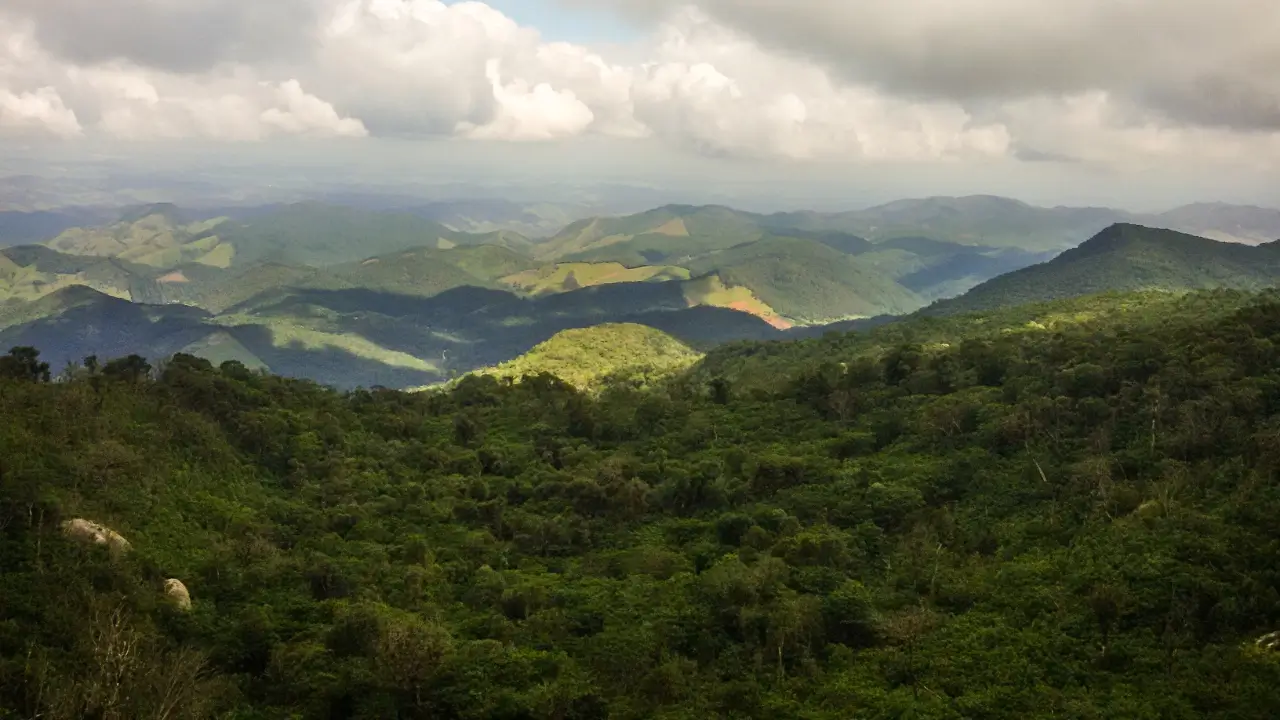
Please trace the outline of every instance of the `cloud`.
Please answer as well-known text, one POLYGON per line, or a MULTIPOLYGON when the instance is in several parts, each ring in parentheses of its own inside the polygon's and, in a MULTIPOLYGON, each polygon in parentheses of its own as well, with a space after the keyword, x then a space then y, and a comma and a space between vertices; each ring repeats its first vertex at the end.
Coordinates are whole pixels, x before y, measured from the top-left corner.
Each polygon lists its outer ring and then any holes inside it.
POLYGON ((447 136, 490 141, 553 141, 587 135, 655 142, 705 156, 804 161, 972 161, 1006 157, 1028 162, 1130 167, 1206 162, 1275 166, 1280 127, 1280 5, 1260 0, 892 0, 840 3, 823 0, 701 0, 697 9, 676 0, 600 0, 652 16, 654 33, 633 46, 601 48, 549 41, 484 3, 427 0, 145 0, 10 0, 0 6, 0 134, 261 141, 283 136, 418 138, 447 136))
POLYGON ((543 83, 531 87, 529 83, 518 79, 508 84, 503 83, 500 60, 488 61, 486 74, 490 82, 497 106, 494 117, 483 127, 461 122, 459 129, 465 136, 477 139, 523 141, 549 140, 580 135, 594 120, 594 115, 590 108, 579 100, 571 90, 554 90, 549 84, 543 83))
POLYGON ((206 71, 226 62, 254 63, 302 52, 312 41, 314 28, 326 6, 315 0, 272 0, 268 2, 238 0, 6 0, 3 12, 16 20, 31 22, 40 45, 62 58, 79 65, 121 61, 163 71, 184 72, 206 71))
MULTIPOLYGON (((911 0, 870 0, 855 3, 826 0, 700 0, 699 7, 718 21, 738 29, 770 47, 822 63, 845 80, 897 96, 968 103, 978 100, 1010 100, 1044 95, 1067 96, 1100 90, 1141 103, 1177 121, 1247 130, 1280 128, 1280 9, 1273 0, 911 0)), ((682 6, 682 0, 603 0, 619 7, 654 14, 682 6)))
POLYGON ((17 94, 0 89, 0 134, 9 133, 16 135, 51 135, 61 137, 79 136, 83 131, 74 113, 66 107, 56 89, 47 86, 32 92, 17 94))
POLYGON ((914 103, 891 98, 862 87, 839 84, 826 69, 783 54, 762 50, 752 39, 712 21, 701 12, 684 11, 664 27, 656 54, 660 61, 646 65, 635 85, 636 116, 660 135, 714 154, 776 156, 798 159, 930 159, 953 156, 1005 154, 1010 142, 999 124, 980 124, 957 105, 944 103, 914 103))

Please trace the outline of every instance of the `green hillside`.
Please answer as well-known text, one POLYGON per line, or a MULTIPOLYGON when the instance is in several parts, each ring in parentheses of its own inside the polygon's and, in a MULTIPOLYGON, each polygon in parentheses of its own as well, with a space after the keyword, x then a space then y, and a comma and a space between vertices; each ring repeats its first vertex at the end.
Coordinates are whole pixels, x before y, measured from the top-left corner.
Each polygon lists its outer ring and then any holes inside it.
MULTIPOLYGON (((1280 295, 1219 290, 1178 297, 1159 293, 1086 298, 975 316, 915 319, 876 331, 797 343, 747 343, 712 354, 691 372, 641 388, 623 381, 587 394, 549 376, 513 384, 478 375, 437 393, 341 392, 181 355, 146 375, 104 358, 48 382, 29 351, 0 356, 0 709, 13 718, 395 718, 518 719, 885 718, 1020 720, 1060 718, 1220 718, 1264 720, 1280 716, 1280 577, 1276 571, 1280 406, 1280 295)), ((605 336, 650 337, 644 330, 613 328, 605 336)))
POLYGON ((199 263, 221 268, 267 263, 300 266, 320 266, 340 264, 417 247, 448 249, 462 246, 491 245, 518 252, 528 251, 533 246, 527 238, 506 230, 480 234, 458 232, 440 224, 409 213, 367 210, 319 203, 300 203, 264 209, 235 222, 220 217, 188 223, 184 213, 171 206, 151 206, 130 210, 117 222, 107 226, 71 228, 46 244, 53 249, 70 254, 112 257, 158 268, 171 268, 187 263, 199 263))
POLYGON ((689 268, 696 274, 717 273, 727 284, 748 287, 763 301, 784 317, 806 324, 822 323, 854 317, 869 317, 884 314, 902 314, 917 309, 922 303, 916 295, 853 257, 815 241, 792 238, 772 237, 711 255, 689 264, 689 268))
POLYGON ((539 264, 527 255, 510 248, 489 244, 461 246, 445 252, 443 256, 447 261, 475 277, 491 282, 518 273, 536 268, 539 264))
POLYGON ((546 265, 511 274, 500 279, 503 284, 525 294, 534 296, 571 291, 604 284, 677 281, 691 279, 688 269, 672 266, 651 266, 643 265, 631 267, 616 262, 588 263, 565 262, 546 265))
POLYGON ((717 255, 756 241, 782 239, 810 241, 859 260, 858 282, 866 283, 865 271, 874 269, 872 282, 887 301, 851 302, 846 292, 837 295, 839 304, 825 310, 811 308, 808 298, 795 298, 805 318, 829 319, 862 314, 880 307, 913 307, 930 300, 958 295, 995 276, 1048 259, 1052 254, 1035 248, 1047 244, 1035 234, 1049 232, 1052 248, 1061 248, 1089 237, 1077 229, 1101 229, 1093 212, 1043 211, 1018 203, 988 197, 946 200, 913 201, 872 211, 840 214, 796 213, 765 216, 718 207, 670 206, 631 216, 580 221, 535 249, 536 256, 565 263, 618 263, 630 267, 673 265, 694 269, 695 274, 717 264, 717 255), (884 278, 903 281, 904 288, 887 287, 884 278), (877 240, 873 243, 850 231, 850 227, 877 240), (963 228, 992 228, 980 235, 963 228), (1020 238, 1029 233, 1033 238, 1024 244, 1020 238), (989 235, 993 243, 978 242, 989 235), (863 308, 850 314, 849 306, 863 308))
POLYGON ((0 314, 0 347, 33 346, 45 348, 49 357, 59 368, 69 362, 76 362, 87 356, 116 357, 143 352, 155 358, 166 357, 208 335, 212 331, 205 323, 209 313, 191 307, 142 305, 103 294, 84 286, 71 286, 46 296, 34 302, 13 306, 0 314))
POLYGON ((114 258, 72 255, 61 253, 42 246, 18 246, 0 250, 0 303, 26 302, 33 301, 62 289, 74 286, 83 286, 123 299, 145 299, 155 293, 157 273, 155 269, 114 258))
POLYGON ((701 355, 671 336, 647 326, 634 324, 605 324, 588 328, 562 331, 516 359, 493 368, 479 371, 483 375, 516 380, 545 373, 555 376, 574 387, 584 390, 594 389, 607 380, 624 377, 631 381, 647 384, 695 363, 701 355))
POLYGON ((490 287, 497 284, 471 274, 449 261, 445 250, 416 249, 328 268, 322 273, 322 277, 335 279, 351 287, 414 296, 430 297, 455 288, 467 286, 490 287))
POLYGON ((104 226, 70 228, 45 244, 49 247, 65 254, 110 257, 142 265, 163 268, 194 262, 225 268, 230 259, 231 249, 222 245, 215 232, 225 224, 221 217, 187 224, 174 206, 158 205, 132 209, 126 212, 117 223, 104 226))
POLYGON ((383 213, 343 207, 307 203, 286 206, 243 222, 231 224, 219 229, 221 239, 235 248, 234 263, 238 265, 266 262, 288 265, 321 266, 347 263, 415 247, 439 247, 442 240, 451 244, 452 231, 439 224, 408 214, 383 213))
POLYGON ((1050 262, 1026 268, 997 278, 981 285, 961 297, 937 303, 926 311, 932 314, 952 314, 1104 292, 1154 289, 1180 292, 1199 289, 1230 288, 1252 290, 1273 287, 1280 279, 1280 244, 1257 246, 1218 242, 1194 236, 1128 224, 1117 224, 1107 229, 1079 247, 1065 252, 1050 262))
POLYGON ((704 253, 757 239, 764 233, 754 215, 718 206, 667 206, 640 214, 618 218, 595 218, 577 222, 535 248, 536 257, 548 260, 562 260, 580 262, 619 262, 631 265, 662 264, 682 264, 684 260, 704 253))

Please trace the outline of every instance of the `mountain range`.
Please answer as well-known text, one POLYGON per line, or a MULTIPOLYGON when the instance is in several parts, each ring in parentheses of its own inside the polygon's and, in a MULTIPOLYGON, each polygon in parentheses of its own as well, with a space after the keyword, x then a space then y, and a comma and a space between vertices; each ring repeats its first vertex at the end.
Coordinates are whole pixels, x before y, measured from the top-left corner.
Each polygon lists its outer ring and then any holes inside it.
POLYGON ((860 212, 758 215, 721 206, 666 206, 631 216, 578 219, 549 237, 527 236, 482 219, 487 211, 518 217, 519 207, 478 202, 464 224, 476 233, 447 225, 424 211, 362 209, 314 202, 234 210, 215 216, 166 204, 129 207, 107 220, 63 227, 74 218, 101 219, 101 212, 0 219, 0 346, 36 345, 56 364, 132 352, 158 358, 180 351, 343 387, 431 385, 479 368, 503 365, 568 331, 598 326, 651 328, 698 352, 735 339, 785 339, 859 328, 914 314, 953 314, 1112 290, 1254 288, 1275 284, 1280 250, 1263 239, 1280 233, 1280 213, 1259 208, 1201 204, 1146 218, 1155 228, 1138 225, 1133 214, 1108 209, 1036 208, 1008 199, 978 196, 902 201, 860 212), (1204 237, 1156 228, 1193 228, 1204 237))

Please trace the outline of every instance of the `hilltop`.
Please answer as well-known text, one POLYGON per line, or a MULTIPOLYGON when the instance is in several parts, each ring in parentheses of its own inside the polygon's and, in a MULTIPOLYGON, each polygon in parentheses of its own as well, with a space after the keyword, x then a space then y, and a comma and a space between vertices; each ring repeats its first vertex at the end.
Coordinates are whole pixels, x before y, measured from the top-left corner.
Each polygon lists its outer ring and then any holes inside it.
POLYGON ((648 384, 675 371, 691 366, 702 356, 672 336, 650 327, 634 324, 603 324, 588 328, 562 331, 514 360, 490 369, 480 370, 477 374, 518 381, 527 376, 550 374, 581 390, 592 390, 603 384, 622 380, 648 384))
POLYGON ((924 304, 918 296, 855 257, 813 240, 782 237, 771 237, 708 255, 688 265, 696 275, 716 273, 727 285, 746 287, 778 313, 794 323, 819 324, 856 317, 867 317, 884 314, 906 314, 924 304))
POLYGON ((1257 246, 1221 242, 1181 233, 1129 224, 1115 224, 1076 248, 1063 253, 1049 262, 1019 270, 986 282, 960 297, 939 302, 928 309, 929 314, 952 314, 1111 291, 1160 290, 1181 292, 1190 290, 1224 288, 1256 290, 1275 286, 1280 280, 1280 243, 1257 246))

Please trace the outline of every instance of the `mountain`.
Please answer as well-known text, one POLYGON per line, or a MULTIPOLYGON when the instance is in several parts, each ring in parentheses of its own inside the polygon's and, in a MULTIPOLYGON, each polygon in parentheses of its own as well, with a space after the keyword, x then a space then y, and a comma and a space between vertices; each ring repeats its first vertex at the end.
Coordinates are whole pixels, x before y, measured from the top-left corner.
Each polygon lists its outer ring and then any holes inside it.
POLYGON ((851 318, 911 312, 923 304, 918 296, 851 256, 814 240, 780 237, 771 237, 708 255, 687 265, 695 275, 716 274, 728 285, 746 287, 783 317, 799 323, 814 324, 851 318))
POLYGON ((1222 288, 1254 290, 1275 286, 1280 280, 1280 242, 1257 246, 1221 242, 1167 230, 1122 223, 1111 226, 1077 248, 1065 252, 1049 262, 1027 268, 990 280, 958 298, 938 302, 926 310, 928 314, 955 314, 1110 291, 1160 290, 1175 291, 1222 288))
POLYGON ((535 296, 573 291, 584 287, 620 283, 681 281, 690 279, 691 275, 688 269, 672 266, 650 266, 628 267, 620 263, 613 262, 583 263, 554 263, 530 269, 500 278, 503 284, 527 295, 535 296))
POLYGON ((71 286, 47 295, 32 303, 10 307, 0 313, 0 347, 31 346, 40 348, 55 369, 93 355, 106 358, 142 353, 154 359, 164 358, 209 335, 211 331, 207 323, 209 314, 199 309, 176 305, 162 306, 145 305, 110 296, 83 286, 71 286))
POLYGON ((0 247, 38 243, 46 241, 73 227, 103 222, 108 219, 107 213, 101 210, 73 208, 64 210, 48 211, 0 211, 0 247))
POLYGON ((1199 203, 1181 207, 1158 215, 1142 219, 1143 224, 1164 227, 1225 242, 1236 242, 1248 244, 1260 244, 1280 240, 1280 210, 1250 206, 1231 205, 1223 203, 1199 203))
MULTIPOLYGON (((878 235, 879 224, 854 233, 848 217, 815 213, 763 216, 718 206, 666 206, 637 215, 581 221, 538 244, 508 232, 470 235, 408 211, 307 203, 266 207, 215 217, 165 204, 127 207, 108 226, 70 229, 45 245, 0 249, 0 328, 38 338, 67 337, 50 351, 60 362, 94 345, 158 357, 178 350, 338 386, 416 387, 513 360, 562 332, 606 324, 638 324, 666 333, 699 352, 738 340, 796 339, 874 327, 933 302, 970 291, 962 299, 934 303, 923 314, 945 314, 1100 291, 1154 288, 1263 287, 1272 284, 1274 246, 1221 245, 1201 238, 1164 240, 1143 233, 1170 233, 1121 224, 1059 257, 1054 250, 1035 251, 943 237, 960 226, 1001 225, 1006 233, 1038 213, 1061 216, 1048 228, 1078 227, 1091 210, 1044 210, 997 198, 936 199, 898 203, 861 213, 862 218, 930 228, 938 233, 878 235), (142 306, 142 315, 126 313, 119 306, 73 288, 85 288, 142 306)), ((1265 225, 1265 213, 1207 205, 1185 209, 1168 222, 1207 222, 1238 213, 1240 228, 1265 225)))
POLYGON ((39 245, 26 245, 0 249, 0 305, 32 301, 64 288, 75 286, 91 288, 103 293, 130 300, 145 300, 153 296, 156 290, 156 276, 152 269, 114 258, 67 255, 39 245))
POLYGON ((223 222, 218 218, 186 224, 175 207, 168 205, 154 205, 126 210, 117 222, 106 226, 70 228, 46 243, 50 248, 67 254, 108 257, 156 267, 171 267, 187 261, 225 267, 229 259, 213 231, 223 222))
POLYGON ((543 373, 554 375, 575 387, 586 390, 608 381, 622 377, 637 381, 653 380, 692 365, 701 355, 671 336, 651 327, 635 324, 601 324, 593 327, 560 332, 516 359, 493 368, 479 371, 478 374, 516 380, 543 373))
POLYGON ((561 203, 528 203, 492 198, 438 201, 422 205, 408 205, 404 211, 419 215, 461 232, 483 234, 501 231, 515 232, 528 237, 545 237, 553 235, 574 221, 592 214, 590 209, 585 206, 561 203))
MULTIPOLYGON (((858 266, 874 269, 879 277, 870 280, 880 295, 897 298, 888 302, 850 302, 846 294, 837 294, 841 305, 826 312, 813 312, 801 298, 797 317, 841 318, 849 306, 861 308, 853 316, 912 306, 942 297, 951 297, 999 274, 1047 259, 1053 251, 987 246, 967 236, 946 240, 945 235, 964 235, 937 220, 949 209, 962 216, 952 226, 965 223, 993 226, 1010 243, 1027 228, 1045 220, 1036 208, 996 198, 976 198, 909 202, 862 213, 836 214, 796 213, 767 216, 716 206, 697 207, 673 205, 622 218, 596 218, 580 221, 535 248, 536 257, 561 263, 618 264, 637 271, 647 267, 685 267, 697 274, 717 265, 715 257, 736 247, 763 240, 783 238, 813 242, 860 260, 858 266), (897 218, 896 231, 884 233, 878 218, 891 215, 897 218), (902 282, 902 288, 885 288, 884 276, 902 282), (871 231, 877 241, 869 241, 849 228, 871 231), (919 234, 932 230, 941 232, 938 237, 919 234)), ((798 272, 831 277, 831 270, 817 268, 798 272)), ((833 256, 801 253, 824 263, 833 256)), ((858 284, 869 284, 862 272, 854 271, 858 284)), ((1053 247, 1065 247, 1070 241, 1064 238, 1053 247)), ((833 261, 844 268, 849 261, 833 261)))
MULTIPOLYGON (((360 386, 415 387, 439 382, 453 375, 510 361, 563 331, 617 323, 643 325, 668 333, 686 345, 704 350, 729 341, 780 337, 779 332, 757 316, 725 308, 701 306, 687 298, 682 283, 635 283, 579 290, 531 300, 503 291, 465 284, 428 297, 355 287, 331 288, 275 287, 217 313, 183 305, 152 305, 115 298, 82 285, 70 285, 31 301, 0 304, 0 345, 38 345, 58 367, 88 355, 109 356, 139 354, 156 361, 180 351, 218 361, 235 360, 246 366, 345 388, 360 386)), ((315 284, 324 275, 300 279, 315 284)))
POLYGON ((587 262, 617 262, 634 265, 655 264, 681 264, 689 258, 759 238, 764 233, 754 215, 719 206, 694 207, 673 205, 630 216, 615 218, 593 218, 573 223, 558 234, 535 247, 535 257, 546 260, 561 260, 587 262))
POLYGON ((456 231, 438 223, 406 212, 376 211, 313 203, 266 207, 234 218, 217 217, 192 221, 193 213, 165 204, 130 208, 110 226, 70 228, 46 244, 63 253, 112 257, 167 269, 189 262, 225 268, 263 263, 299 266, 321 266, 341 264, 412 248, 427 247, 445 249, 461 246, 491 245, 516 251, 527 250, 532 244, 520 234, 504 230, 477 234, 456 231))
POLYGON ((528 240, 514 233, 504 231, 480 235, 473 235, 452 230, 440 224, 408 213, 371 211, 345 207, 305 203, 281 207, 267 214, 219 228, 219 239, 234 248, 233 262, 238 265, 271 262, 287 265, 320 266, 343 264, 414 248, 427 247, 446 249, 463 245, 490 244, 517 250, 530 246, 528 240))
POLYGON ((982 195, 963 197, 938 197, 902 200, 860 211, 833 214, 805 213, 778 214, 768 218, 767 223, 773 227, 844 231, 875 241, 917 236, 966 245, 1015 248, 1031 251, 1052 251, 1074 246, 1111 224, 1131 219, 1130 213, 1106 208, 1040 208, 1012 199, 982 195))

